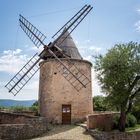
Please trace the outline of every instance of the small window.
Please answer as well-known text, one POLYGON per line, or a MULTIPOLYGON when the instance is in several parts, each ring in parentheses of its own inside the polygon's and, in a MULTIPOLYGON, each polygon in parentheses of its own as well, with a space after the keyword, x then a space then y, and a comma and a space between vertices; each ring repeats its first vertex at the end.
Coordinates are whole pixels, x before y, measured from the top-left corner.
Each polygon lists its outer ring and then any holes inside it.
POLYGON ((70 108, 67 108, 67 112, 69 113, 70 112, 70 108))
POLYGON ((63 113, 66 113, 67 111, 67 109, 65 108, 63 108, 63 113))

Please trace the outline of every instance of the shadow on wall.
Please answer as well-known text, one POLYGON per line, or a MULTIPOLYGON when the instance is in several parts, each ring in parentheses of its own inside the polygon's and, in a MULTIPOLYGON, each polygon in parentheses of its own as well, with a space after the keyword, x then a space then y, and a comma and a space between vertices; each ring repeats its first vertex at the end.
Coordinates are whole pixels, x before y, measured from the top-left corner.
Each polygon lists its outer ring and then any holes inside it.
POLYGON ((89 115, 87 117, 87 128, 90 129, 94 129, 98 128, 100 130, 107 131, 111 131, 113 127, 113 117, 118 114, 121 114, 117 112, 96 112, 95 114, 89 115))

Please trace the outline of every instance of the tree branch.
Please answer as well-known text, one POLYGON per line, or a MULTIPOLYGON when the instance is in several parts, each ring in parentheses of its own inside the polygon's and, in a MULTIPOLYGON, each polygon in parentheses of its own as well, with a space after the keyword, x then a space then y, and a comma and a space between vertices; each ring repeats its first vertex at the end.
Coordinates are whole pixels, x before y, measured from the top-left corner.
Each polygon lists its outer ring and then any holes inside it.
POLYGON ((140 75, 137 75, 130 86, 130 90, 131 92, 138 81, 139 79, 140 81, 140 75))
POLYGON ((128 107, 126 113, 126 114, 130 112, 132 108, 132 103, 134 98, 139 91, 140 93, 140 87, 134 92, 135 93, 130 96, 128 102, 129 100, 128 107))

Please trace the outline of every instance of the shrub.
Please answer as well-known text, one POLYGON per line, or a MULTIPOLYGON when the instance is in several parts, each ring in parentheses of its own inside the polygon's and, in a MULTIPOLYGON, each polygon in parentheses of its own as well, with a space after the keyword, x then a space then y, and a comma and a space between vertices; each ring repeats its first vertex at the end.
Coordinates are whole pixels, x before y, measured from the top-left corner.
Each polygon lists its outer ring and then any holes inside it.
MULTIPOLYGON (((131 114, 129 114, 126 116, 126 120, 125 125, 127 127, 133 127, 137 124, 137 120, 135 116, 131 114)), ((115 115, 113 118, 113 129, 118 129, 119 119, 119 115, 115 115)))
POLYGON ((38 106, 33 106, 29 107, 29 110, 31 111, 38 112, 38 106))
POLYGON ((119 115, 115 115, 113 118, 113 129, 118 129, 119 119, 119 115))
POLYGON ((9 110, 17 112, 26 111, 30 110, 29 109, 28 107, 22 106, 12 106, 8 108, 10 109, 9 110))
POLYGON ((6 108, 4 106, 0 106, 0 110, 2 110, 6 108))
POLYGON ((139 108, 135 108, 133 109, 132 110, 132 114, 136 117, 138 125, 139 123, 140 125, 140 109, 139 108))
POLYGON ((126 121, 125 126, 128 127, 133 127, 137 124, 137 120, 135 116, 131 114, 128 114, 126 117, 126 121))

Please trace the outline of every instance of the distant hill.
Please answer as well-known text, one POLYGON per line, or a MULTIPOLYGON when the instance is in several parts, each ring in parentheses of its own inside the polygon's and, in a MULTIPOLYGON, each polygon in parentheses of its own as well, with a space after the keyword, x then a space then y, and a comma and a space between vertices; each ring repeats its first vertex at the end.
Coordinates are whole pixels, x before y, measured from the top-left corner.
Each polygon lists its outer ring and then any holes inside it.
POLYGON ((37 100, 14 100, 4 99, 0 99, 0 106, 8 106, 6 107, 11 106, 32 106, 32 104, 37 100))

